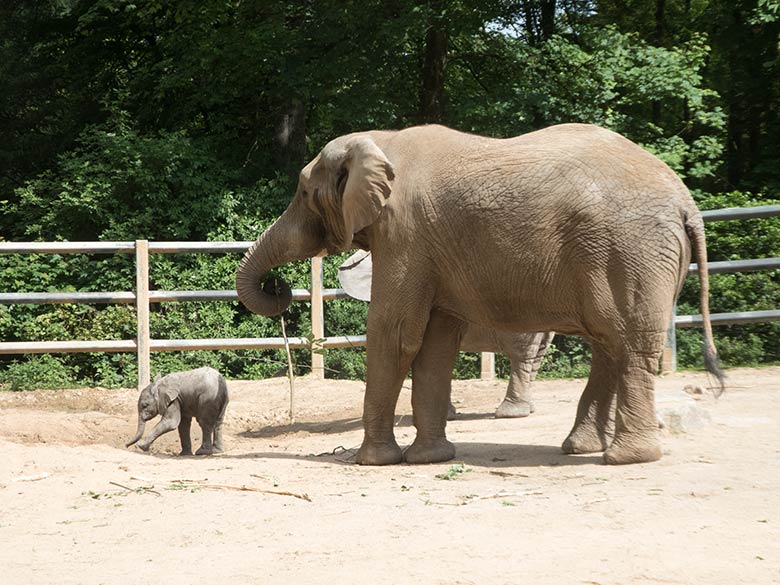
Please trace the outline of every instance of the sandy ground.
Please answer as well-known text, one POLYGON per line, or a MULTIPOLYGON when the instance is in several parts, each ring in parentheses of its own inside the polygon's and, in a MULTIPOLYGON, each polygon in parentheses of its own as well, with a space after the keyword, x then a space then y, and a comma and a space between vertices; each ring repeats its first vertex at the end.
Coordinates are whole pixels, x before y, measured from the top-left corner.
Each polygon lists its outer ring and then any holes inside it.
MULTIPOLYGON (((684 432, 662 431, 665 457, 657 463, 619 467, 604 466, 599 456, 564 456, 558 447, 570 428, 584 380, 537 382, 537 412, 527 419, 495 420, 491 414, 504 392, 503 382, 456 382, 453 396, 462 415, 448 425, 449 438, 457 444, 457 460, 441 465, 363 468, 349 462, 363 435, 359 421, 363 384, 350 382, 298 380, 296 424, 286 425, 288 390, 285 379, 231 383, 225 454, 207 458, 175 458, 178 442, 175 432, 160 438, 149 455, 122 447, 135 430, 135 391, 94 389, 0 394, 0 584, 189 584, 201 581, 217 583, 462 584, 758 584, 780 583, 780 368, 729 370, 730 388, 718 401, 706 393, 695 402, 703 421, 684 432)), ((685 385, 707 386, 704 374, 681 373, 658 379, 658 394, 679 393, 685 385)), ((402 391, 396 433, 401 446, 413 441, 408 389, 402 391)))

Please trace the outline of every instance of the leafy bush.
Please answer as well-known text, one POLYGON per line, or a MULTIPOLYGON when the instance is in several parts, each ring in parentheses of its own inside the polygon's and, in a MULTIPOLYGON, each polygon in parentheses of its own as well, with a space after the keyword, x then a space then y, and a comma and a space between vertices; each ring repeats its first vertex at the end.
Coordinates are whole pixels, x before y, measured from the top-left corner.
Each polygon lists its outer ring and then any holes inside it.
POLYGON ((0 372, 0 387, 6 386, 11 391, 37 389, 54 389, 81 386, 78 374, 78 368, 67 366, 61 358, 46 354, 32 355, 26 359, 9 361, 0 372))

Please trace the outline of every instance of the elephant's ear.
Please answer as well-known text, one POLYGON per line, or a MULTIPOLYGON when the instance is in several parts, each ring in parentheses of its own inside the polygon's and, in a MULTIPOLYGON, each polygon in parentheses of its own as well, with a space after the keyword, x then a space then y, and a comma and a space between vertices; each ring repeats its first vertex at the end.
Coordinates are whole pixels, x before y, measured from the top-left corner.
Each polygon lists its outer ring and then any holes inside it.
POLYGON ((177 399, 179 394, 179 390, 177 386, 163 379, 157 386, 158 414, 163 415, 171 403, 177 399))
POLYGON ((349 241, 345 242, 345 249, 351 245, 352 236, 378 219, 392 190, 392 186, 395 176, 392 164, 372 139, 367 136, 359 136, 352 140, 347 147, 347 155, 343 165, 347 175, 343 189, 342 208, 345 227, 345 234, 349 241))

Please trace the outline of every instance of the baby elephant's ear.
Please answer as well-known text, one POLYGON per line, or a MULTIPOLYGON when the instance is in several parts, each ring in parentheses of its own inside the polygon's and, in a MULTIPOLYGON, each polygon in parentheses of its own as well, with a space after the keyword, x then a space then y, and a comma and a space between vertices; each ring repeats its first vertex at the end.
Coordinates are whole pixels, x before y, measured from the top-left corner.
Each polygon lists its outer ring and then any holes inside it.
POLYGON ((170 404, 178 398, 179 392, 178 387, 170 383, 166 383, 163 381, 158 387, 158 411, 161 415, 166 411, 170 404))

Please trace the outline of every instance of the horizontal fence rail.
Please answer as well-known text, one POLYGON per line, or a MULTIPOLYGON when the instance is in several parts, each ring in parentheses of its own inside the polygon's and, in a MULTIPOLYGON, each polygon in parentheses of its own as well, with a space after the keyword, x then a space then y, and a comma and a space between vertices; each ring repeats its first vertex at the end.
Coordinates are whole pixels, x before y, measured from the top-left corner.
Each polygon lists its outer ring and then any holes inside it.
MULTIPOLYGON (((93 340, 0 342, 0 354, 68 353, 85 352, 132 352, 138 355, 139 387, 146 385, 150 377, 150 352, 172 351, 247 349, 275 349, 285 347, 285 339, 278 338, 150 339, 148 313, 150 303, 175 302, 221 302, 238 300, 236 290, 168 291, 148 290, 148 254, 202 253, 213 254, 244 253, 254 242, 150 242, 139 240, 115 242, 0 242, 0 254, 135 254, 137 271, 136 292, 40 292, 20 293, 0 292, 0 304, 127 304, 136 306, 138 332, 136 340, 93 340)), ((312 289, 293 289, 293 301, 312 301, 312 333, 316 343, 301 337, 287 338, 288 347, 302 349, 360 347, 366 344, 366 335, 324 337, 323 300, 350 298, 343 289, 323 289, 322 284, 322 258, 312 258, 312 289)), ((701 212, 705 222, 751 219, 780 216, 780 204, 750 208, 731 208, 701 212)), ((708 272, 712 274, 780 269, 780 257, 712 262, 708 263, 708 272)), ((712 325, 728 325, 780 321, 780 310, 755 311, 711 314, 712 325)), ((664 358, 666 369, 674 369, 676 362, 675 328, 701 327, 701 315, 676 315, 670 327, 669 340, 664 358)), ((483 353, 482 377, 493 378, 493 353, 483 353)), ((315 375, 324 376, 323 356, 318 352, 312 351, 312 370, 315 375)), ((697 264, 690 264, 689 275, 697 274, 697 264)))
MULTIPOLYGON (((0 304, 135 304, 137 296, 132 292, 69 292, 67 293, 0 293, 0 304)), ((149 302, 153 303, 168 302, 185 302, 238 301, 238 296, 235 290, 170 291, 154 291, 149 291, 149 302)), ((322 289, 322 296, 324 300, 329 300, 350 298, 348 294, 341 289, 322 289)), ((292 294, 295 301, 311 301, 311 292, 305 289, 293 289, 292 294)))

